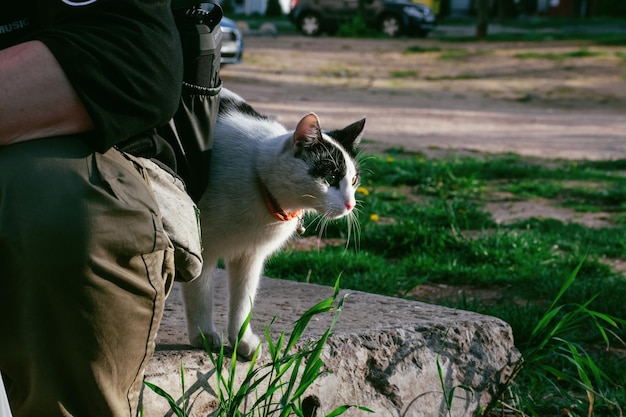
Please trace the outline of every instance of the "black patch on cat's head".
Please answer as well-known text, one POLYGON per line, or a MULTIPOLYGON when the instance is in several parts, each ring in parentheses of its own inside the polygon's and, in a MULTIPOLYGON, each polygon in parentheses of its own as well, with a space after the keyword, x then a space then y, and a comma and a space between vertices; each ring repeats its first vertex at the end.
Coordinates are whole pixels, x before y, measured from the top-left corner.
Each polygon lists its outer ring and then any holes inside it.
POLYGON ((350 155, 354 157, 356 149, 361 140, 366 119, 364 118, 340 130, 334 130, 326 133, 331 137, 341 144, 350 155))
MULTIPOLYGON (((294 132, 293 139, 295 150, 295 157, 302 159, 310 166, 309 173, 312 177, 324 179, 330 186, 338 188, 341 180, 347 175, 347 164, 344 153, 338 146, 323 137, 319 124, 319 119, 314 113, 310 113, 301 120, 294 132)), ((328 135, 338 142, 353 157, 355 145, 359 143, 364 124, 365 118, 343 129, 330 132, 328 135)))
POLYGON ((259 119, 264 120, 269 120, 269 117, 260 114, 252 107, 246 102, 226 95, 220 96, 218 115, 219 114, 242 114, 250 117, 259 119))
POLYGON ((309 173, 312 177, 324 179, 330 186, 338 188, 341 180, 345 177, 347 170, 347 166, 344 153, 335 145, 322 138, 319 140, 307 147, 300 150, 301 151, 295 155, 304 160, 310 166, 309 173))

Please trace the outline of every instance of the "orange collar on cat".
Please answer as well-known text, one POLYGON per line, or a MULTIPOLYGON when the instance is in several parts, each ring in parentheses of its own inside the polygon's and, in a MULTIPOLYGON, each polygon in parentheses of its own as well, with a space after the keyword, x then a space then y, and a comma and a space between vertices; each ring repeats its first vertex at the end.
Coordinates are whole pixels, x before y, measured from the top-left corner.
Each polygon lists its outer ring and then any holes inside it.
POLYGON ((276 218, 281 221, 289 221, 302 216, 303 210, 299 210, 294 212, 285 212, 280 206, 278 202, 268 189, 259 178, 259 186, 263 200, 271 214, 276 218))

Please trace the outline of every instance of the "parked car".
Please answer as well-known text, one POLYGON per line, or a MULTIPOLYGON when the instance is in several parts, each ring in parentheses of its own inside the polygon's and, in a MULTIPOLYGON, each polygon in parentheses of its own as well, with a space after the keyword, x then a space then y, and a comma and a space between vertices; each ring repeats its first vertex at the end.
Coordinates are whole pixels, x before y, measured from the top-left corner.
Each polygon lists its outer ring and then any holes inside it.
POLYGON ((243 37, 241 32, 234 21, 226 17, 222 17, 220 24, 223 35, 222 37, 221 60, 221 65, 230 64, 236 64, 242 62, 244 47, 243 37))
MULTIPOLYGON (((436 27, 436 17, 429 7, 410 0, 364 0, 364 20, 367 25, 381 31, 388 36, 395 37, 403 34, 421 36, 425 36, 436 27)), ((350 21, 358 15, 359 9, 359 0, 292 0, 289 18, 303 34, 310 36, 316 36, 323 32, 334 33, 342 23, 350 21)))

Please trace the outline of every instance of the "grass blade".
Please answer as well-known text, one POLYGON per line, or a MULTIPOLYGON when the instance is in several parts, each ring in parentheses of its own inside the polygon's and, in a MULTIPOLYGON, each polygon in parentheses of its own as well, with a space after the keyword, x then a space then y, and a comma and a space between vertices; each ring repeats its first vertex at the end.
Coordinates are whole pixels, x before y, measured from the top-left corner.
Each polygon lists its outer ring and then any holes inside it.
POLYGON ((187 417, 185 411, 179 407, 177 403, 170 394, 158 386, 149 382, 145 381, 143 382, 147 386, 158 395, 166 399, 169 404, 171 409, 177 417, 187 417))
POLYGON ((327 417, 335 417, 341 415, 347 411, 348 410, 352 408, 370 413, 374 413, 374 411, 368 408, 360 406, 344 405, 339 407, 338 407, 329 413, 324 416, 327 417))

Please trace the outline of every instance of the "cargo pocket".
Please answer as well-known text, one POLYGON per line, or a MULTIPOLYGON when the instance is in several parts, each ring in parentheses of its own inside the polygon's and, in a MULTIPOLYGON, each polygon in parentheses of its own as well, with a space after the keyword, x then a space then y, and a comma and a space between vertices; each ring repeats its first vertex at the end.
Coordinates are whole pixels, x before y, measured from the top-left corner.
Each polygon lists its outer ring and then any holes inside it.
POLYGON ((104 154, 94 153, 93 156, 90 177, 97 189, 104 208, 94 223, 93 228, 96 237, 111 244, 116 252, 132 256, 164 250, 171 247, 171 243, 164 231, 161 215, 156 200, 146 180, 144 168, 139 163, 134 161, 117 150, 113 149, 104 154))

